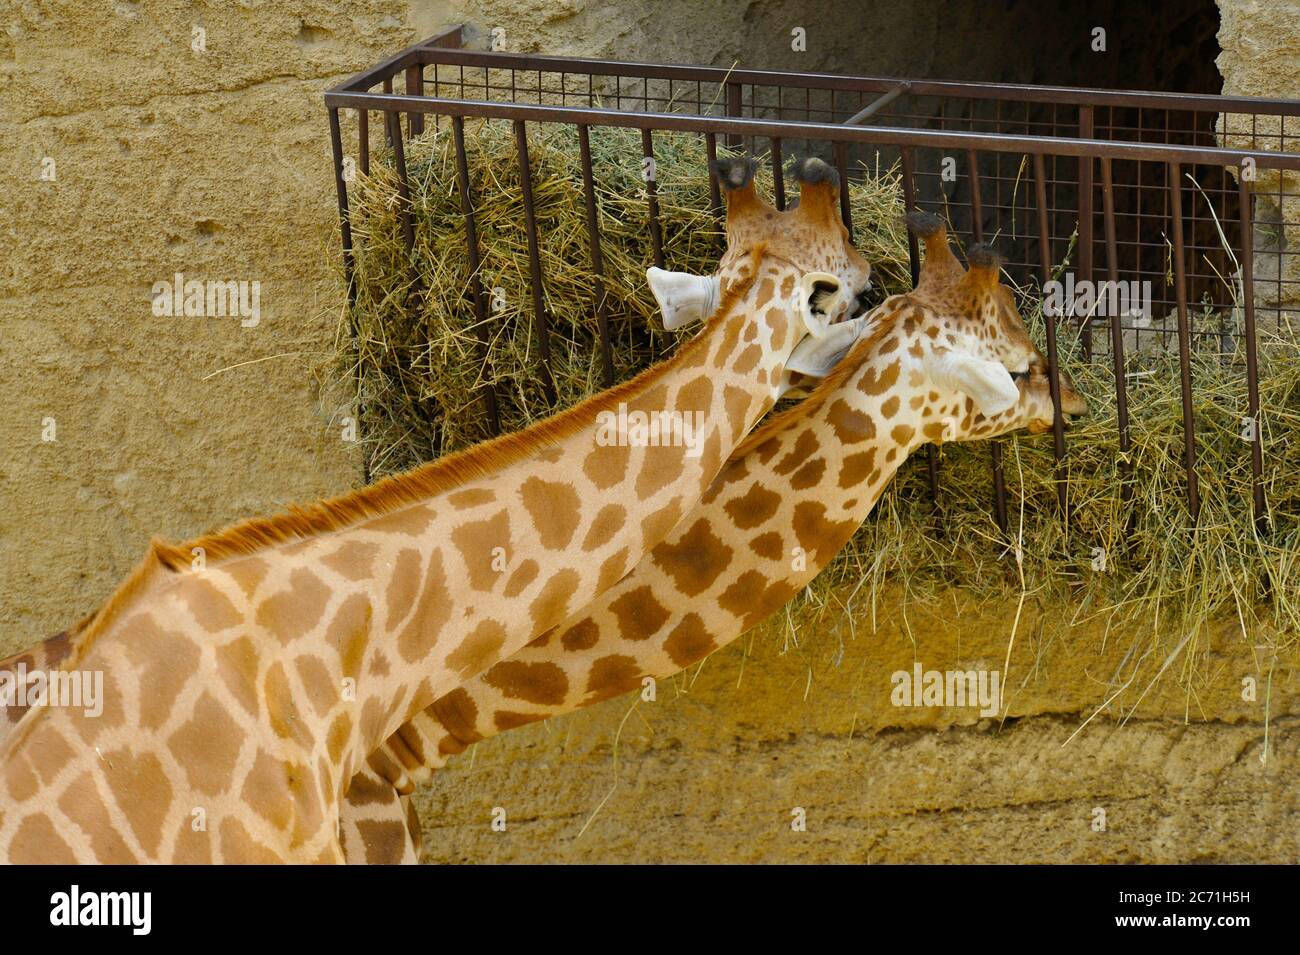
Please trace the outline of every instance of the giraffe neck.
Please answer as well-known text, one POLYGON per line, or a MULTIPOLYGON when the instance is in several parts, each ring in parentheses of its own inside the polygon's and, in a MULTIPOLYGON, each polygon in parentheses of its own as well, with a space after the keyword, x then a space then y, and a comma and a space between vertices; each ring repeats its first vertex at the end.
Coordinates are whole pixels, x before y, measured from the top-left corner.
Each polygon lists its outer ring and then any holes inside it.
POLYGON ((943 419, 966 411, 938 404, 918 388, 918 358, 907 349, 912 301, 904 296, 881 307, 875 329, 808 398, 761 427, 729 460, 697 507, 615 587, 521 651, 442 698, 407 724, 371 757, 371 768, 404 792, 468 744, 510 728, 578 708, 639 687, 644 677, 666 677, 703 658, 769 616, 817 575, 855 532, 909 452, 929 440, 943 440, 943 419))
POLYGON ((104 720, 92 721, 64 709, 30 714, 5 743, 0 768, 0 855, 54 858, 198 858, 218 850, 222 858, 331 856, 338 844, 328 818, 363 758, 411 716, 556 624, 611 586, 672 529, 755 421, 772 406, 781 369, 803 330, 789 303, 797 282, 788 266, 762 260, 760 251, 752 260, 750 278, 701 334, 667 363, 542 425, 433 467, 453 470, 462 479, 427 495, 428 475, 396 479, 386 493, 400 505, 329 528, 330 516, 356 517, 355 499, 327 502, 283 520, 302 534, 283 534, 276 523, 256 522, 199 542, 209 559, 195 570, 175 568, 185 552, 156 547, 154 560, 169 569, 133 577, 92 626, 74 665, 107 674, 104 720), (83 837, 67 838, 34 803, 49 804, 47 789, 81 779, 110 793, 123 815, 97 819, 83 837), (615 409, 629 422, 669 411, 690 417, 696 429, 689 440, 658 444, 638 434, 601 442, 598 415, 615 409), (196 806, 215 817, 212 837, 192 836, 186 813, 196 806), (132 770, 112 777, 100 762, 106 758, 132 770), (137 825, 127 807, 150 813, 148 826, 137 825))

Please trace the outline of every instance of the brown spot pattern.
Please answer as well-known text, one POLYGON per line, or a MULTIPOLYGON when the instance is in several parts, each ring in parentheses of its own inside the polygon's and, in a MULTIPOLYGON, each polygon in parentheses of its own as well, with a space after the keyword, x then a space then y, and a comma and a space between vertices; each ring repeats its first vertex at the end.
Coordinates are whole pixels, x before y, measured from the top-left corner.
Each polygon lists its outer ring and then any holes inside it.
POLYGON ((695 613, 689 613, 674 629, 665 642, 664 649, 676 665, 684 667, 705 657, 716 647, 715 641, 707 631, 701 618, 695 613))
POLYGON ((606 504, 597 514, 593 520, 584 539, 582 546, 584 551, 590 551, 598 548, 609 542, 613 537, 625 524, 627 517, 626 509, 620 505, 614 504, 606 504))
POLYGON ((743 496, 731 499, 724 506, 724 510, 736 526, 743 530, 754 528, 766 522, 776 513, 781 501, 781 496, 777 492, 768 490, 755 481, 743 496))
POLYGON ((285 644, 298 640, 314 628, 320 620, 331 595, 331 590, 308 568, 299 567, 290 572, 288 589, 274 594, 259 605, 255 617, 258 626, 285 644))
POLYGON ((566 651, 577 652, 589 649, 598 642, 600 632, 598 624, 591 618, 587 617, 566 630, 560 637, 561 644, 566 651))
POLYGON ((411 611, 418 595, 421 577, 421 556, 418 550, 411 548, 406 548, 399 552, 394 562, 387 594, 387 626, 394 629, 411 611))
POLYGON ((489 503, 496 499, 496 493, 491 488, 471 488, 454 492, 448 496, 449 503, 456 509, 467 509, 489 503))
POLYGON ((447 659, 447 665, 457 672, 462 679, 468 679, 480 673, 495 661, 507 635, 504 627, 495 620, 484 620, 468 635, 464 641, 447 659))
POLYGON ((750 548, 759 556, 771 560, 776 560, 781 558, 783 554, 783 541, 779 532, 771 531, 759 535, 753 538, 749 543, 750 548))
POLYGON ((730 562, 733 552, 713 531, 707 518, 700 518, 675 543, 663 542, 652 550, 653 561, 673 579, 678 589, 687 596, 696 596, 709 587, 730 562))
POLYGON ((185 772, 189 786, 207 796, 215 796, 225 791, 230 782, 243 742, 243 733, 240 727, 211 695, 204 691, 195 705, 191 717, 168 738, 167 745, 185 772))
POLYGON ((540 705, 559 705, 564 702, 568 688, 568 680, 564 670, 554 663, 546 662, 532 663, 508 659, 498 663, 485 673, 484 680, 508 698, 521 700, 540 705))
POLYGON ((635 641, 648 639, 661 629, 670 616, 670 612, 657 600, 651 587, 647 585, 636 588, 620 596, 610 603, 609 607, 617 619, 622 638, 635 641))
POLYGON ((352 540, 344 543, 337 549, 321 558, 321 562, 327 567, 346 579, 353 582, 373 577, 373 562, 379 551, 378 545, 370 542, 352 540))
POLYGON ((237 625, 243 620, 242 616, 228 598, 208 578, 199 577, 186 580, 178 590, 178 594, 185 603, 198 624, 209 632, 215 633, 237 625))
POLYGON ((481 592, 491 591, 500 580, 500 572, 493 567, 495 550, 500 547, 509 556, 512 542, 509 514, 505 508, 488 519, 466 523, 454 529, 451 536, 453 543, 460 553, 467 572, 471 588, 481 592))
POLYGON ((543 547, 549 550, 555 550, 567 547, 577 528, 580 518, 580 502, 576 491, 570 484, 543 480, 536 477, 530 477, 520 486, 520 496, 536 528, 543 547))
POLYGON ((798 436, 794 446, 772 469, 778 474, 783 475, 788 474, 804 463, 811 455, 817 451, 820 445, 815 434, 811 429, 802 431, 798 436))
POLYGON ((539 571, 539 564, 534 560, 526 558, 512 573, 508 580, 504 593, 507 598, 517 597, 536 577, 539 571))
POLYGON ((581 582, 581 576, 574 569, 564 569, 555 574, 546 584, 536 599, 530 604, 529 612, 535 631, 548 628, 563 620, 567 614, 569 601, 581 582))
POLYGON ((833 402, 828 410, 828 420, 838 440, 846 444, 858 443, 875 437, 875 424, 868 415, 853 408, 842 398, 833 402))
POLYGON ((594 662, 588 676, 586 691, 589 703, 613 697, 639 687, 642 674, 636 659, 630 656, 614 654, 602 657, 594 662))
POLYGON ((452 600, 447 584, 441 551, 436 550, 431 553, 416 610, 397 636, 398 651, 409 664, 425 657, 436 643, 442 628, 446 625, 450 617, 452 600))
POLYGON ((819 483, 826 469, 826 460, 822 458, 817 458, 803 465, 790 479, 791 488, 795 490, 805 490, 819 483))
POLYGON ((864 480, 874 467, 875 448, 866 451, 853 454, 844 458, 841 464, 838 480, 839 487, 845 489, 859 485, 864 480))
POLYGON ((582 471, 597 489, 604 490, 614 487, 624 480, 632 448, 625 445, 616 445, 598 446, 585 457, 582 471))

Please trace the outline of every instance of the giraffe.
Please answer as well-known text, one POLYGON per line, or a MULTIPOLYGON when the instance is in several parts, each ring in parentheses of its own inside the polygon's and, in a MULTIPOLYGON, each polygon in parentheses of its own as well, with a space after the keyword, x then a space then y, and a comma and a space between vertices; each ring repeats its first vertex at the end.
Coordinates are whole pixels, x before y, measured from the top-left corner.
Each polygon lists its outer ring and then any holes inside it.
MULTIPOLYGON (((1030 340, 1008 289, 1000 283, 998 258, 987 248, 971 248, 967 271, 952 253, 943 221, 936 216, 912 212, 907 224, 925 239, 926 255, 916 290, 891 297, 868 315, 838 327, 830 338, 803 343, 787 365, 787 378, 825 377, 806 399, 755 430, 732 456, 696 508, 615 587, 521 650, 445 696, 403 726, 363 767, 346 798, 343 841, 352 861, 415 861, 420 829, 408 827, 408 795, 452 754, 485 737, 637 689, 645 677, 663 678, 681 670, 734 639, 776 611, 818 574, 856 531, 905 457, 925 442, 970 441, 1024 428, 1039 433, 1054 419, 1045 358, 1030 340), (801 550, 807 562, 790 559, 801 550)), ((1060 373, 1061 406, 1065 415, 1084 415, 1087 406, 1066 374, 1060 373)), ((709 296, 707 283, 694 283, 696 295, 709 296)), ((693 286, 681 278, 669 284, 679 291, 693 286)), ((691 303, 680 297, 676 305, 689 311, 691 303)))
POLYGON ((341 795, 366 757, 414 714, 550 628, 606 590, 667 534, 708 485, 731 451, 776 400, 785 363, 804 336, 818 337, 851 311, 869 276, 869 264, 852 246, 838 212, 838 178, 827 164, 810 158, 791 170, 800 187, 799 207, 780 213, 756 196, 752 161, 721 161, 712 168, 726 192, 729 246, 720 266, 722 295, 704 330, 670 359, 544 422, 343 496, 173 545, 155 539, 142 563, 79 631, 63 669, 106 674, 104 712, 97 720, 70 708, 34 707, 12 729, 0 750, 0 859, 15 861, 342 862, 337 815, 341 795), (686 441, 600 440, 616 408, 621 421, 693 415, 697 426, 686 441))

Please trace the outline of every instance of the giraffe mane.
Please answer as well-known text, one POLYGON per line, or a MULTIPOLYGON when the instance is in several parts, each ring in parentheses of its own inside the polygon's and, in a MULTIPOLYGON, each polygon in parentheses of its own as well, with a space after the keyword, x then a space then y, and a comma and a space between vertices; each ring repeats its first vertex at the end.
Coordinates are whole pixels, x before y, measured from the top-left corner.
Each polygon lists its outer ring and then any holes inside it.
MULTIPOLYGON (((588 424, 592 415, 617 407, 630 396, 645 389, 665 373, 669 362, 708 346, 708 336, 703 331, 680 346, 676 355, 525 429, 502 435, 348 493, 301 506, 291 506, 282 514, 247 519, 220 530, 174 544, 156 536, 150 540, 148 552, 108 600, 68 632, 76 645, 65 666, 77 666, 93 642, 161 573, 178 573, 191 567, 194 549, 202 548, 206 562, 249 556, 264 548, 339 531, 371 518, 379 517, 499 471, 522 460, 540 448, 567 440, 588 424)), ((726 318, 755 282, 767 246, 760 241, 750 251, 749 269, 725 290, 704 331, 726 318)))

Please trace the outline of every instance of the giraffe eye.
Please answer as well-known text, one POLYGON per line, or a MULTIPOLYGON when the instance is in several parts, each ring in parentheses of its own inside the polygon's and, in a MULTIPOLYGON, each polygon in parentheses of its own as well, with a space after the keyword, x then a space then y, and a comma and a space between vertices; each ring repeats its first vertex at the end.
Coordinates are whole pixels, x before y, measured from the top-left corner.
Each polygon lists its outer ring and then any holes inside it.
POLYGON ((1030 376, 1031 372, 1027 369, 1022 371, 1010 371, 1009 373, 1012 379, 1018 382, 1024 380, 1028 380, 1030 376))
POLYGON ((870 282, 858 293, 855 299, 853 312, 851 317, 855 318, 869 311, 872 306, 873 292, 873 288, 870 282))

